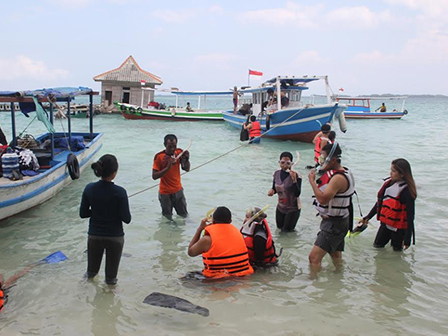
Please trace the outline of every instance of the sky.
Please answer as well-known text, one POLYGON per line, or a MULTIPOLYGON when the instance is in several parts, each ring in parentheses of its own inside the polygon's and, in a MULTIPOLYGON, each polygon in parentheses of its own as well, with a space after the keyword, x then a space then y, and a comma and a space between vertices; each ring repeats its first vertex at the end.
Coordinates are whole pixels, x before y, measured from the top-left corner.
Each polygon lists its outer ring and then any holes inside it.
MULTIPOLYGON (((17 2, 2 0, 0 4, 0 26, 2 50, 0 54, 0 90, 22 90, 61 86, 87 86, 99 91, 101 84, 93 81, 94 76, 117 67, 131 54, 142 68, 162 78, 162 88, 178 87, 182 90, 226 90, 235 86, 248 85, 248 69, 264 72, 262 77, 251 76, 250 83, 255 86, 275 76, 328 75, 333 92, 343 87, 345 94, 354 95, 389 93, 400 94, 448 94, 448 0, 309 1, 305 0, 289 1, 242 0, 206 1, 100 0, 21 0, 17 2)), ((316 83, 309 87, 315 93, 324 93, 324 88, 316 83)))

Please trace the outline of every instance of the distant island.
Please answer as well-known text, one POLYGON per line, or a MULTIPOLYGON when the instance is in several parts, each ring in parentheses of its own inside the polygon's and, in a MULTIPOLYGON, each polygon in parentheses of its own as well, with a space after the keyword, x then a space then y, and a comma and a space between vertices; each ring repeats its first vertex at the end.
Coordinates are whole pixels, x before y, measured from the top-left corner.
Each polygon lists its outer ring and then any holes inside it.
MULTIPOLYGON (((358 96, 362 97, 376 97, 380 98, 385 97, 399 97, 406 96, 410 98, 448 98, 448 96, 447 95, 437 94, 394 94, 387 93, 383 94, 377 94, 361 95, 358 96)), ((342 97, 341 94, 340 97, 342 97)))

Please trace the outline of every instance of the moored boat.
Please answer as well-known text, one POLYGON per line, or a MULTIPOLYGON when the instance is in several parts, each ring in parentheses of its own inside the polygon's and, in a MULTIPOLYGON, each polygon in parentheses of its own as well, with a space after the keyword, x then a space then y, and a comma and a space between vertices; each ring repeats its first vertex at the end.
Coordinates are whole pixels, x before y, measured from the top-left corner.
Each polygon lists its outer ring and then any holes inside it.
POLYGON ((150 102, 146 108, 139 106, 123 103, 116 102, 114 103, 121 112, 124 118, 129 119, 143 119, 158 120, 181 121, 223 121, 222 111, 217 111, 209 110, 205 107, 201 109, 201 96, 205 101, 207 96, 228 95, 232 95, 232 91, 215 92, 209 91, 181 91, 177 90, 170 92, 176 95, 176 101, 175 106, 170 106, 166 107, 165 105, 152 102, 150 102), (197 106, 193 108, 188 103, 187 108, 179 107, 178 96, 195 96, 198 98, 198 102, 197 106))
MULTIPOLYGON (((289 140, 307 142, 311 142, 320 129, 323 124, 330 122, 335 118, 339 119, 341 128, 345 133, 345 128, 343 116, 345 106, 331 100, 330 89, 327 76, 321 76, 285 77, 279 76, 263 83, 260 87, 254 88, 248 87, 238 90, 239 94, 243 96, 239 101, 241 105, 251 106, 251 111, 248 113, 255 115, 260 123, 263 137, 284 140, 289 140), (319 80, 324 80, 327 96, 327 103, 318 105, 310 104, 303 104, 301 100, 303 91, 308 89, 308 83, 319 80), (250 95, 249 99, 245 98, 245 94, 250 95)), ((247 115, 238 114, 233 111, 225 111, 223 114, 224 120, 231 126, 241 129, 243 123, 247 121, 247 115)))
MULTIPOLYGON (((18 139, 16 135, 14 102, 30 106, 36 103, 41 107, 35 107, 39 120, 47 117, 40 103, 45 102, 50 103, 50 119, 45 121, 48 131, 35 139, 35 143, 31 146, 25 146, 37 157, 38 165, 30 176, 24 176, 16 170, 12 172, 12 179, 5 176, 0 178, 0 220, 14 215, 44 202, 54 196, 64 187, 77 178, 93 159, 94 155, 102 148, 102 133, 93 133, 93 113, 90 113, 90 132, 71 132, 70 112, 68 115, 68 132, 54 132, 53 124, 54 102, 66 102, 70 107, 70 102, 76 95, 88 95, 90 99, 90 112, 93 111, 92 95, 99 94, 87 88, 73 88, 69 92, 66 87, 61 92, 57 89, 21 92, 0 92, 0 102, 11 102, 12 140, 9 147, 17 149, 18 139)), ((8 159, 14 158, 15 152, 7 153, 8 159)))
POLYGON ((337 97, 336 101, 347 106, 345 113, 345 117, 349 119, 400 119, 409 112, 404 108, 406 97, 383 97, 379 98, 367 97, 337 97), (392 111, 388 111, 384 104, 383 112, 381 110, 381 106, 376 109, 372 111, 371 108, 371 100, 380 100, 382 101, 391 99, 402 100, 402 104, 400 109, 393 108, 392 111))

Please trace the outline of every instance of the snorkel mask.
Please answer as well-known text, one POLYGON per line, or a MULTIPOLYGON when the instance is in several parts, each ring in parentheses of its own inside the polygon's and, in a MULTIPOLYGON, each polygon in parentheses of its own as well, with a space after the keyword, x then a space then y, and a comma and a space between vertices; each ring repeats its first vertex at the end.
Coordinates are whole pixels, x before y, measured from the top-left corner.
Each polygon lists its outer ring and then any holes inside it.
POLYGON ((337 141, 333 142, 330 152, 326 158, 324 160, 324 158, 321 154, 318 159, 319 166, 316 167, 316 172, 318 172, 324 170, 325 170, 326 167, 330 162, 333 157, 337 147, 338 143, 336 142, 337 141))

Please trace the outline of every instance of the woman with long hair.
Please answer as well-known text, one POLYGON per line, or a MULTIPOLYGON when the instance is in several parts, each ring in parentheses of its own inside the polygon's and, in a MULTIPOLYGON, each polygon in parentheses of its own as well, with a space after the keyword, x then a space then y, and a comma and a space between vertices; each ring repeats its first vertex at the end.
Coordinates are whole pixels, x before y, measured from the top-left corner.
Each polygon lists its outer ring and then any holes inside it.
POLYGON ((400 158, 392 161, 391 166, 390 177, 385 181, 378 194, 376 203, 368 215, 363 218, 362 223, 366 224, 375 214, 380 222, 380 226, 374 241, 374 247, 379 248, 383 248, 390 240, 394 251, 402 251, 404 246, 405 251, 411 244, 411 238, 413 238, 413 244, 415 244, 415 232, 414 228, 415 206, 415 200, 417 196, 416 187, 412 174, 411 166, 407 160, 400 158))
POLYGON ((80 218, 90 218, 88 236, 88 263, 86 276, 89 278, 95 277, 99 271, 104 251, 106 251, 106 264, 105 269, 106 277, 105 282, 110 285, 115 285, 117 282, 117 274, 124 244, 124 239, 123 222, 129 224, 131 220, 131 216, 129 208, 128 197, 125 189, 112 183, 117 174, 118 168, 118 162, 115 155, 107 154, 102 156, 99 160, 91 165, 95 175, 101 178, 99 181, 88 184, 83 192, 80 209, 80 218))

